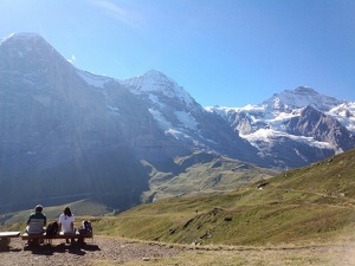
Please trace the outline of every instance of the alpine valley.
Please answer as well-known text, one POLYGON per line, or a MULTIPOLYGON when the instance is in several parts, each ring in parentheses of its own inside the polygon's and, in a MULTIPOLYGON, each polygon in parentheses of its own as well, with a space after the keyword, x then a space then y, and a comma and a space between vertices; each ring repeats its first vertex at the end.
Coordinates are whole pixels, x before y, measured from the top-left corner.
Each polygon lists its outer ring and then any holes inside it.
POLYGON ((236 108, 216 106, 203 108, 181 86, 159 71, 151 70, 141 76, 123 80, 96 75, 76 68, 63 57, 39 35, 32 33, 16 33, 0 40, 0 213, 33 207, 38 201, 47 206, 85 199, 101 202, 113 209, 121 211, 136 205, 143 201, 150 201, 167 196, 215 191, 223 191, 271 177, 279 170, 304 166, 355 147, 355 102, 344 101, 320 94, 310 88, 302 87, 277 93, 260 104, 236 108))

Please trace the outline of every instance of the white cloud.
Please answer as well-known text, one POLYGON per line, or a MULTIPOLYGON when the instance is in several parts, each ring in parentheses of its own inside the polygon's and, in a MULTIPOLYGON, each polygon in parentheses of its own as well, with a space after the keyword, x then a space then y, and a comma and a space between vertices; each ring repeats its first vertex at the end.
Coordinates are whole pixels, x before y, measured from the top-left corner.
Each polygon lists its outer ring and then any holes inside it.
POLYGON ((66 60, 72 64, 74 64, 76 61, 76 57, 77 56, 73 55, 71 57, 66 60))
POLYGON ((138 25, 142 23, 139 23, 140 17, 136 11, 130 10, 110 1, 111 0, 92 0, 91 3, 107 13, 119 21, 130 26, 140 26, 138 25))

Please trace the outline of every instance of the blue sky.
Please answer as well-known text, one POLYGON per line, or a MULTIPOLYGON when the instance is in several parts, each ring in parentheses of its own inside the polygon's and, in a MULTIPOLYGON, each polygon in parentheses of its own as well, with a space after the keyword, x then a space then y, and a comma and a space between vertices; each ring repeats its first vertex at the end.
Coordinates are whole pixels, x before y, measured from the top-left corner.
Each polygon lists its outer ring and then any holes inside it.
POLYGON ((186 89, 201 105, 243 106, 249 103, 256 104, 272 96, 272 94, 287 89, 293 89, 300 85, 312 87, 321 93, 343 99, 355 101, 355 1, 349 0, 136 0, 0 0, 0 37, 4 37, 14 32, 36 32, 43 36, 53 47, 80 69, 117 78, 127 78, 140 75, 151 69, 160 70, 186 89))

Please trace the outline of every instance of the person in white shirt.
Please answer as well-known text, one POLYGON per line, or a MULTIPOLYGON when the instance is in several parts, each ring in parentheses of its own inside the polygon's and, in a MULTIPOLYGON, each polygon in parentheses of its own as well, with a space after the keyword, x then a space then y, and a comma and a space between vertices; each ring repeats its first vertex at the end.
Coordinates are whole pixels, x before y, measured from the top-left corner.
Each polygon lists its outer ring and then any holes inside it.
MULTIPOLYGON (((66 207, 63 212, 59 217, 59 227, 64 234, 73 234, 77 231, 76 230, 74 226, 74 216, 71 212, 70 208, 68 207, 66 207)), ((67 243, 69 242, 67 238, 67 243)))

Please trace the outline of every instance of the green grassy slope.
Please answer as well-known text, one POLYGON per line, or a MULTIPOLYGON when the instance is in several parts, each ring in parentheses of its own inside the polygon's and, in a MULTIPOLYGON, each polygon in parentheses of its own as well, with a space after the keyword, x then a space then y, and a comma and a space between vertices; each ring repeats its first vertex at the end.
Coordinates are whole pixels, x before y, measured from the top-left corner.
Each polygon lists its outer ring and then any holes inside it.
POLYGON ((355 149, 305 168, 292 170, 278 175, 267 181, 261 181, 252 186, 241 188, 226 194, 212 194, 200 196, 176 197, 159 201, 155 203, 142 205, 127 211, 115 217, 108 217, 97 219, 94 224, 99 232, 111 235, 119 235, 127 237, 181 243, 241 245, 258 244, 258 245, 288 243, 307 241, 330 241, 339 236, 355 239, 355 149))
POLYGON ((181 195, 187 195, 216 192, 226 192, 239 187, 244 187, 260 180, 265 180, 277 174, 277 172, 269 169, 265 169, 230 158, 202 152, 196 152, 188 156, 175 158, 173 172, 168 172, 160 171, 151 166, 151 178, 149 182, 150 190, 144 193, 143 198, 143 202, 150 202, 154 199, 155 200, 181 195))

